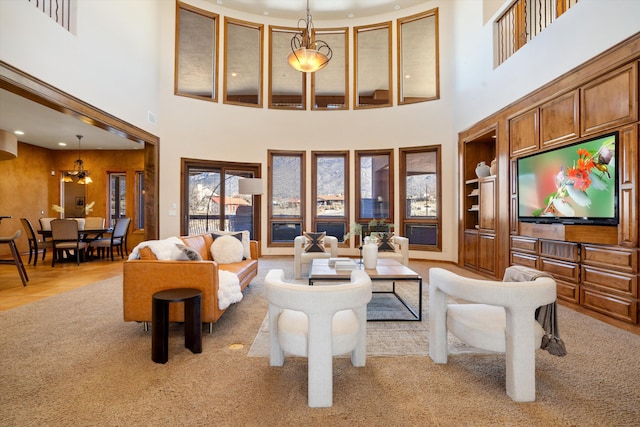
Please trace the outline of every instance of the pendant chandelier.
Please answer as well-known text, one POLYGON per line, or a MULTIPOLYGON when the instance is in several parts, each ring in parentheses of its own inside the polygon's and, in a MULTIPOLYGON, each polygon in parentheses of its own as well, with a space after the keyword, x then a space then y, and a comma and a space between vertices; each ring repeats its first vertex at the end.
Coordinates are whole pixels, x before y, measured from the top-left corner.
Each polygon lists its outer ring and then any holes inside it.
POLYGON ((89 171, 85 170, 83 161, 80 155, 80 142, 83 137, 82 135, 75 135, 78 139, 78 159, 74 163, 74 167, 73 171, 68 171, 64 173, 62 181, 65 182, 74 182, 74 177, 78 178, 77 183, 80 184, 85 185, 93 182, 89 175, 89 171))
POLYGON ((291 40, 291 46, 292 52, 288 57, 288 63, 295 69, 302 72, 315 72, 325 67, 332 57, 332 50, 327 43, 321 40, 312 41, 313 30, 314 28, 311 15, 309 9, 309 0, 307 0, 307 18, 298 20, 298 28, 299 32, 294 35, 291 40))

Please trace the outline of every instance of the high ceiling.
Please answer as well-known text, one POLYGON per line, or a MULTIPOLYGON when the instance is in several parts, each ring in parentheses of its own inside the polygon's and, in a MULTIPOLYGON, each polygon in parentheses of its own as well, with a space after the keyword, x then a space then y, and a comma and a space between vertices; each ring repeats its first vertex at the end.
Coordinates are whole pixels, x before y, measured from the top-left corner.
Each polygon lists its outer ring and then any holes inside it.
MULTIPOLYGON (((12 132, 19 129, 25 133, 18 137, 19 141, 54 150, 78 150, 78 141, 75 135, 83 135, 81 145, 83 150, 99 149, 122 150, 144 148, 141 144, 126 139, 120 136, 83 122, 72 116, 63 114, 2 89, 0 89, 0 129, 12 132), (60 146, 58 142, 65 142, 67 146, 60 146)), ((384 14, 418 5, 425 2, 418 0, 310 0, 309 7, 314 21, 329 20, 339 20, 372 16, 384 14)), ((306 0, 207 0, 224 8, 262 16, 293 20, 292 27, 297 24, 298 19, 306 18, 306 0)))
MULTIPOLYGON (((313 20, 341 20, 351 18, 358 18, 384 14, 426 3, 424 0, 309 0, 309 7, 313 20)), ((267 15, 274 18, 291 19, 296 21, 301 18, 305 18, 307 4, 306 0, 208 0, 209 2, 220 5, 222 7, 257 15, 267 15)))

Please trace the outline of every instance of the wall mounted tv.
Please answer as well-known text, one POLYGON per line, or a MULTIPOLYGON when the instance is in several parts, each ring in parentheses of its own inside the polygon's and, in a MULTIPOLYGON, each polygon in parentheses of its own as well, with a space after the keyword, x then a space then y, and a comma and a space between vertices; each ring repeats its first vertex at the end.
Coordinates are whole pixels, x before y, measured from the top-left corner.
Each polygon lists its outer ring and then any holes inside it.
POLYGON ((618 187, 617 166, 619 137, 617 132, 518 159, 517 166, 518 220, 524 222, 575 224, 618 225, 618 187))

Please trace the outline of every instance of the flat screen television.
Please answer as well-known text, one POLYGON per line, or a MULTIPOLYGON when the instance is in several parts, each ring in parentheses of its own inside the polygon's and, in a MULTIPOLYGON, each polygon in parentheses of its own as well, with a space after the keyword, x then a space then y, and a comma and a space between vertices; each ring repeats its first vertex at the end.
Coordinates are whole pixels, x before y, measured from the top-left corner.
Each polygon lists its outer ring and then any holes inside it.
POLYGON ((617 132, 517 159, 518 220, 524 222, 574 224, 618 225, 618 191, 617 162, 618 156, 619 136, 617 132))

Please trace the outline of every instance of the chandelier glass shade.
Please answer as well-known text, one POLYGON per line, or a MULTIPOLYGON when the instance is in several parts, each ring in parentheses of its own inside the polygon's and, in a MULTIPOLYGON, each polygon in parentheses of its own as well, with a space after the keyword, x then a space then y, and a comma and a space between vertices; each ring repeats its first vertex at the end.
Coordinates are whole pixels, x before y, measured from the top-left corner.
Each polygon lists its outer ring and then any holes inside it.
POLYGON ((291 38, 291 47, 292 51, 288 57, 288 63, 295 69, 302 72, 315 72, 325 67, 331 59, 332 55, 332 50, 327 43, 321 40, 312 40, 313 31, 314 27, 309 9, 309 1, 307 0, 307 17, 298 21, 298 32, 291 38))
POLYGON ((80 155, 80 142, 83 136, 81 135, 75 135, 78 139, 78 159, 74 161, 74 168, 72 171, 68 171, 64 172, 62 180, 64 182, 73 182, 76 180, 73 178, 77 178, 77 183, 82 185, 89 184, 93 182, 89 175, 90 175, 89 171, 85 170, 83 161, 80 155))

